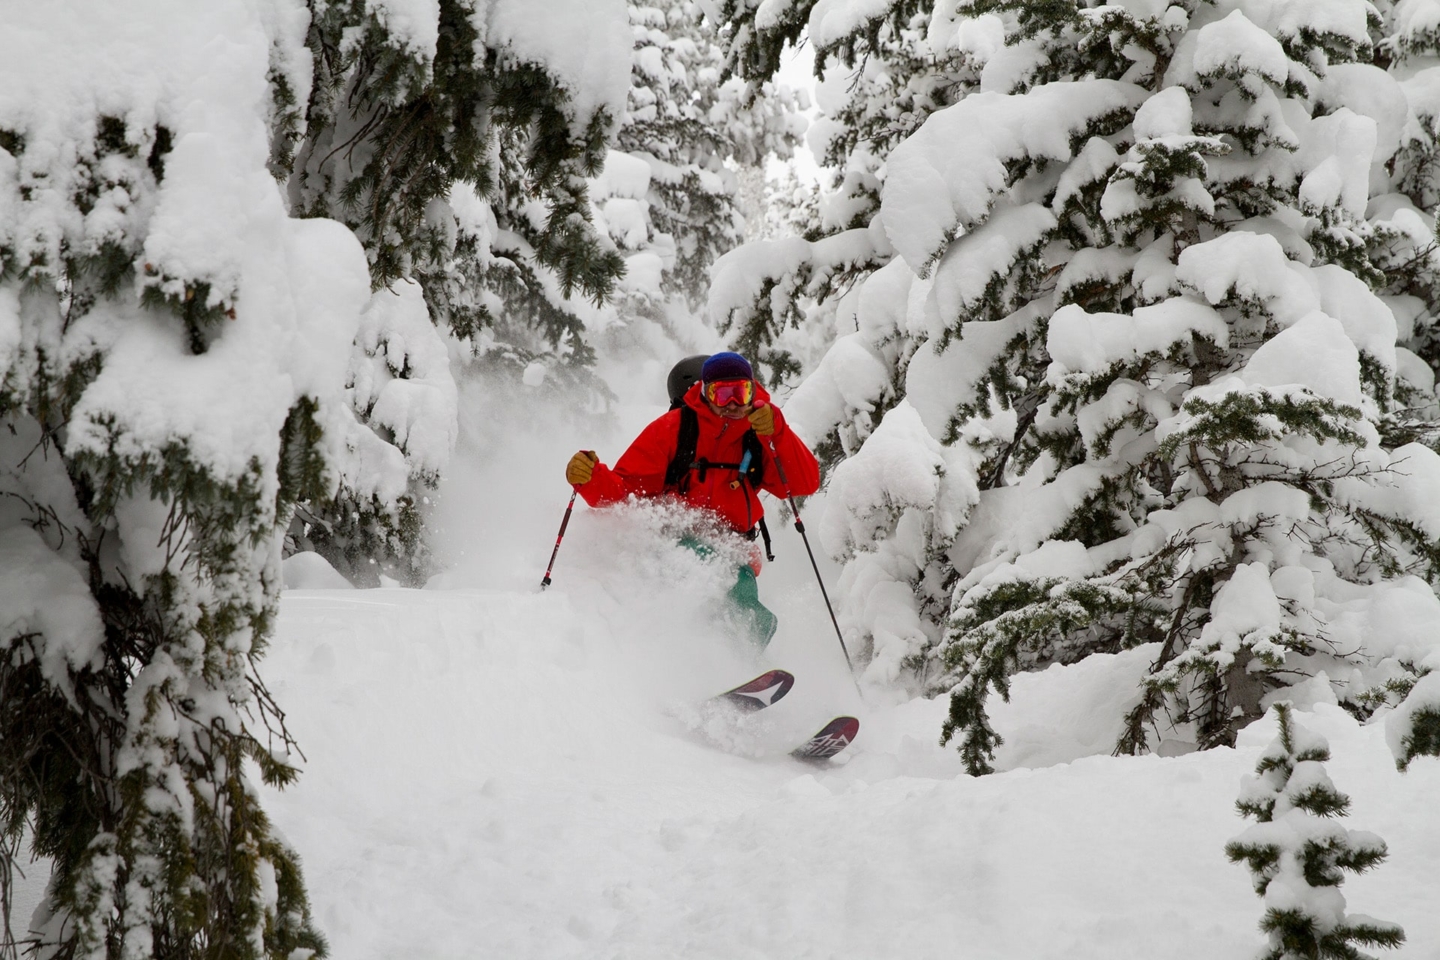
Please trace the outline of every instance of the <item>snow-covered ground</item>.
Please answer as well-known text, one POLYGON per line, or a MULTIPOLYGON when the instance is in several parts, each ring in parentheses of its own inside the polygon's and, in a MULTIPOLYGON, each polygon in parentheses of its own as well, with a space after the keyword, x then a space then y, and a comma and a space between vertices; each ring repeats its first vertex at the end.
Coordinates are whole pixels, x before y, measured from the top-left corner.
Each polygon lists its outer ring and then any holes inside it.
MULTIPOLYGON (((640 370, 622 382, 618 425, 608 436, 467 398, 470 439, 489 459, 456 465, 441 496, 442 549, 452 567, 426 590, 289 590, 264 671, 309 759, 299 785, 265 798, 277 824, 303 856, 315 911, 337 958, 955 958, 1217 958, 1249 955, 1261 942, 1255 926, 1262 911, 1244 867, 1227 862, 1222 846, 1245 826, 1232 802, 1273 728, 1247 729, 1240 748, 1174 757, 1109 758, 1106 732, 1091 724, 1096 671, 1135 671, 1137 662, 1105 657, 1016 679, 1013 704, 995 709, 1005 772, 974 780, 937 740, 945 701, 860 700, 848 677, 797 534, 775 522, 779 559, 760 580, 783 622, 763 664, 788 667, 799 679, 789 698, 738 727, 704 727, 729 749, 705 742, 692 703, 759 670, 705 615, 706 598, 720 588, 720 572, 671 545, 649 514, 604 515, 578 505, 547 592, 537 589, 569 491, 560 475, 567 455, 585 445, 612 463, 629 435, 658 411, 660 368, 640 370), (818 768, 785 757, 785 750, 838 711, 861 718, 861 738, 840 761, 818 768)), ((1322 705, 1297 716, 1332 742, 1331 777, 1354 800, 1347 826, 1375 831, 1390 844, 1391 860, 1343 887, 1351 909, 1403 923, 1410 940, 1400 957, 1439 959, 1440 763, 1423 759, 1396 773, 1379 724, 1361 728, 1338 708, 1322 705)))

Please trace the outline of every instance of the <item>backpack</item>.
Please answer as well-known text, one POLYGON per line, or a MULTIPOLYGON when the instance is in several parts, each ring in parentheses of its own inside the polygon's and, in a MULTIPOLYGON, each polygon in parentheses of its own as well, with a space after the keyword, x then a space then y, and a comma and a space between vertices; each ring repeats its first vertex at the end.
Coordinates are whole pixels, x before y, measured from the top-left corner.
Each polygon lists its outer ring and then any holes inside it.
MULTIPOLYGON (((705 459, 696 460, 699 429, 698 413, 686 404, 680 408, 680 422, 675 453, 667 467, 664 483, 666 489, 683 494, 688 490, 691 472, 698 472, 702 483, 709 469, 733 470, 740 474, 735 483, 746 482, 757 491, 763 478, 765 450, 754 430, 747 430, 742 439, 743 456, 741 463, 727 463, 711 462, 705 459)), ((757 529, 763 541, 768 562, 775 559, 771 551, 771 538, 762 515, 756 527, 744 534, 751 540, 755 539, 757 529)))

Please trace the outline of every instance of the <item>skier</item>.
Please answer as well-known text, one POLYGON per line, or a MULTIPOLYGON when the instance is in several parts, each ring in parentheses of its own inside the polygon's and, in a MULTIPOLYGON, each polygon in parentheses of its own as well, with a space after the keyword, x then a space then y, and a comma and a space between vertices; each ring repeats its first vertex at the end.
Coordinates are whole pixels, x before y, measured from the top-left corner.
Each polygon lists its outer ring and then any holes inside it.
MULTIPOLYGON (((600 462, 595 451, 578 451, 567 464, 566 478, 592 508, 615 503, 630 497, 676 497, 688 505, 711 512, 738 535, 752 542, 764 531, 760 489, 781 497, 809 495, 819 488, 819 468, 813 453, 789 427, 764 388, 756 382, 750 363, 738 353, 722 352, 706 358, 692 357, 681 361, 669 377, 672 409, 647 426, 611 468, 600 462)), ((757 647, 763 650, 773 637, 779 621, 760 601, 756 579, 760 567, 757 553, 752 561, 737 568, 737 581, 727 595, 731 609, 757 647)), ((692 538, 685 543, 703 555, 710 549, 692 538)))

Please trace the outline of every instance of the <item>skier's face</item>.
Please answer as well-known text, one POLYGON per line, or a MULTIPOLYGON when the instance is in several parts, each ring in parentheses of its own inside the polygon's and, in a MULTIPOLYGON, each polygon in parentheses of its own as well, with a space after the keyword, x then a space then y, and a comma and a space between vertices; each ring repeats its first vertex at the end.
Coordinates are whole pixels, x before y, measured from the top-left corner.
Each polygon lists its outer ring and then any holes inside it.
POLYGON ((713 413, 727 419, 744 419, 754 409, 755 385, 753 380, 731 380, 704 383, 702 387, 702 395, 713 413))
POLYGON ((754 409, 753 403, 742 406, 736 405, 728 405, 722 408, 712 402, 707 401, 711 411, 722 418, 737 420, 746 418, 754 409))

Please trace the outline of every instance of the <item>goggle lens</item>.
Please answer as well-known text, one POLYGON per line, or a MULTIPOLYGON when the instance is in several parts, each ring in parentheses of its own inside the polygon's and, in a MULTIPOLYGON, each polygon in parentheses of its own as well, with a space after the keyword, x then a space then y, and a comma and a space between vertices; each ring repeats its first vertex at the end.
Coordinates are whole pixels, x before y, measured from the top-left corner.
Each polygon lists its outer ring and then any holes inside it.
POLYGON ((717 407, 723 407, 731 405, 744 406, 750 404, 754 397, 754 382, 750 380, 736 380, 732 381, 719 381, 705 383, 704 392, 707 399, 717 407))

